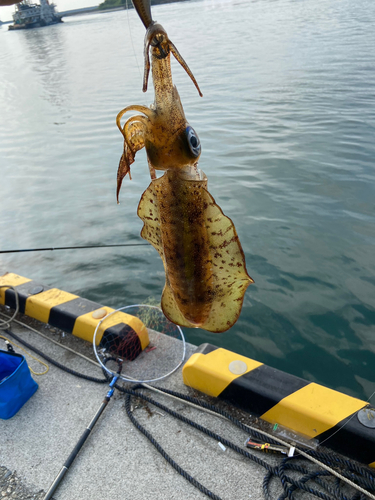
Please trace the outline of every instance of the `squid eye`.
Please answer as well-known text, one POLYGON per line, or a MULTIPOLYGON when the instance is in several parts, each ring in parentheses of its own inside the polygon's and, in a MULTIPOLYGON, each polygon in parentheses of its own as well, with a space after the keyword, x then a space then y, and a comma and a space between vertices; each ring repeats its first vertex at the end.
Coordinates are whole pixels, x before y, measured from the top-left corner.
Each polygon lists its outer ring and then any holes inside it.
POLYGON ((195 157, 199 156, 201 152, 201 146, 199 138, 194 130, 190 125, 186 129, 186 134, 190 150, 195 157))

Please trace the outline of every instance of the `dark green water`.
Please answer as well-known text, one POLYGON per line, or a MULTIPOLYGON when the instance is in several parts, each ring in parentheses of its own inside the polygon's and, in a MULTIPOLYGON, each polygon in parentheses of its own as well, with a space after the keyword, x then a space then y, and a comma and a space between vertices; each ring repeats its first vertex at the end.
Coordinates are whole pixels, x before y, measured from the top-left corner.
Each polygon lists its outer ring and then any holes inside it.
MULTIPOLYGON (((184 72, 174 63, 173 74, 189 121, 201 138, 203 150, 200 165, 209 178, 209 190, 223 210, 234 221, 245 253, 248 270, 255 282, 247 291, 240 320, 229 332, 217 335, 198 330, 186 330, 187 340, 193 343, 212 342, 286 371, 366 400, 375 390, 375 263, 374 259, 375 159, 375 4, 373 0, 345 1, 316 0, 226 1, 203 0, 155 7, 155 18, 162 23, 195 74, 204 95, 202 100, 184 72)), ((139 242, 142 224, 136 214, 139 198, 150 182, 144 152, 140 153, 133 170, 133 180, 124 182, 120 207, 115 200, 116 172, 123 142, 114 122, 118 111, 130 104, 151 104, 153 93, 142 94, 143 26, 132 11, 68 18, 64 24, 32 31, 10 32, 0 27, 0 214, 1 249, 94 244, 139 242)), ((12 271, 116 308, 160 297, 164 283, 163 266, 155 250, 146 246, 129 248, 0 255, 0 271, 12 271)))

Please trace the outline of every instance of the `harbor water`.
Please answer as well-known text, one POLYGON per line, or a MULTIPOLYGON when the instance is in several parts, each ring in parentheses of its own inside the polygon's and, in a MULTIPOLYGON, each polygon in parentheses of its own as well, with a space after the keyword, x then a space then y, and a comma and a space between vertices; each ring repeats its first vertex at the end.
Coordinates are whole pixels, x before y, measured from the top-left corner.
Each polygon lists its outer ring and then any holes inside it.
MULTIPOLYGON (((225 334, 212 334, 199 329, 185 329, 187 340, 195 345, 209 341, 290 373, 366 400, 375 390, 375 3, 371 0, 334 2, 330 0, 201 0, 155 6, 153 12, 193 71, 203 93, 201 99, 189 78, 175 61, 171 69, 188 119, 203 143, 200 166, 207 175, 209 190, 226 215, 233 219, 243 247, 249 273, 256 283, 248 287, 239 321, 225 334)), ((136 213, 140 197, 150 182, 145 153, 139 152, 132 170, 132 181, 125 178, 118 206, 116 202, 116 172, 124 141, 114 122, 118 112, 127 105, 153 102, 152 86, 146 95, 142 93, 144 27, 132 10, 65 18, 64 24, 10 33, 5 26, 0 27, 0 250, 145 242, 139 237, 142 224, 136 213)), ((162 262, 153 247, 146 246, 0 254, 0 272, 11 271, 112 307, 160 300, 165 278, 162 262)))

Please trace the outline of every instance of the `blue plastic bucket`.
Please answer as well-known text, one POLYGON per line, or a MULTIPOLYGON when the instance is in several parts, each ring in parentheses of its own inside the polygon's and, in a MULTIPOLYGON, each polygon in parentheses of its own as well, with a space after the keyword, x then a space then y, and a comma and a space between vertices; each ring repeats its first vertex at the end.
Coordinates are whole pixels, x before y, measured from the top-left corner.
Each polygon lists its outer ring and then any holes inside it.
POLYGON ((25 357, 19 354, 6 351, 0 350, 0 419, 8 419, 14 416, 19 410, 37 390, 38 384, 32 378, 25 357))

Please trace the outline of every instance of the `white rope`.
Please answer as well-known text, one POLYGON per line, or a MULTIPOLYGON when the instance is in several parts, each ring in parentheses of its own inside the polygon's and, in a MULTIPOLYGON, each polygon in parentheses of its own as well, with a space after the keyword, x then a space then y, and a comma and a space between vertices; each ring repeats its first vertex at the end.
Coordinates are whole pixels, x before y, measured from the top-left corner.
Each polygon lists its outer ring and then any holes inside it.
POLYGON ((36 333, 45 339, 55 344, 60 347, 73 353, 89 362, 97 367, 101 368, 101 365, 95 361, 76 351, 71 348, 60 343, 51 338, 44 334, 27 324, 18 320, 14 319, 15 314, 11 318, 5 314, 0 312, 0 315, 8 319, 8 321, 3 323, 9 324, 4 328, 10 328, 10 322, 14 322, 36 333))
POLYGON ((13 290, 15 294, 16 307, 13 315, 9 318, 5 315, 4 316, 9 320, 5 321, 0 319, 0 329, 5 329, 10 328, 11 323, 19 312, 19 298, 18 293, 13 286, 7 285, 0 285, 0 288, 5 288, 9 289, 9 288, 13 290))
MULTIPOLYGON (((95 340, 96 334, 102 322, 114 313, 133 307, 146 306, 141 304, 130 306, 126 306, 113 311, 103 318, 98 324, 95 330, 94 337, 94 352, 100 364, 66 346, 64 346, 43 334, 37 330, 24 323, 14 319, 19 310, 19 301, 17 291, 11 286, 2 285, 0 288, 5 287, 13 289, 15 293, 16 301, 16 308, 15 312, 11 317, 7 317, 5 314, 1 313, 0 314, 8 319, 6 321, 0 320, 0 328, 9 328, 11 322, 13 321, 35 332, 48 340, 69 351, 83 358, 91 363, 104 368, 110 375, 114 374, 102 364, 95 348, 95 340)), ((168 377, 178 369, 184 361, 186 353, 186 342, 181 328, 177 326, 180 332, 183 344, 183 353, 182 358, 174 369, 162 376, 148 380, 140 380, 127 378, 122 375, 121 376, 126 382, 140 383, 144 384, 148 389, 162 394, 173 399, 176 399, 185 404, 220 418, 226 418, 230 423, 231 420, 213 411, 166 393, 147 384, 158 381, 168 377)), ((295 451, 310 461, 322 468, 360 492, 368 496, 371 500, 375 500, 375 495, 374 495, 328 466, 296 447, 295 451)), ((260 432, 268 438, 276 441, 286 447, 291 448, 292 444, 262 430, 257 429, 249 425, 246 425, 251 431, 260 432)), ((147 306, 159 310, 157 306, 147 306)))
MULTIPOLYGON (((281 444, 289 449, 294 448, 296 453, 298 453, 304 457, 343 481, 350 485, 350 486, 368 496, 370 499, 375 500, 375 496, 363 488, 333 469, 296 447, 293 444, 283 440, 278 437, 268 433, 263 430, 255 428, 247 424, 243 424, 250 430, 254 432, 260 433, 270 439, 277 441, 281 444)), ((224 418, 233 424, 229 418, 213 411, 169 394, 148 385, 143 384, 149 389, 178 400, 183 403, 220 418, 224 418)))

